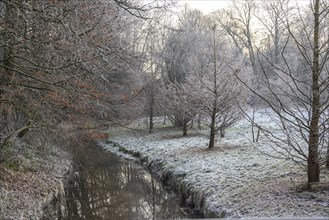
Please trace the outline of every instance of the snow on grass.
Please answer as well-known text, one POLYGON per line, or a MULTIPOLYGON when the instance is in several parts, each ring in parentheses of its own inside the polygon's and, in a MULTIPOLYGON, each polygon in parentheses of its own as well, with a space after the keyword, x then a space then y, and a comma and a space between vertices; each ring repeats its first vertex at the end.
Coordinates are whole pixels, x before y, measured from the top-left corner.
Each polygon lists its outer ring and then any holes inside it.
MULTIPOLYGON (((329 216, 329 189, 322 186, 329 183, 329 174, 328 170, 323 170, 321 178, 323 184, 311 191, 302 190, 301 187, 307 182, 306 170, 289 160, 275 159, 267 156, 259 152, 250 142, 247 137, 251 138, 250 125, 246 121, 242 120, 227 131, 226 137, 218 140, 216 149, 207 149, 208 141, 208 131, 191 130, 187 137, 182 137, 182 132, 178 129, 163 127, 155 129, 153 133, 149 133, 144 130, 136 130, 124 129, 110 131, 111 136, 109 140, 112 144, 103 144, 103 147, 122 156, 127 157, 127 153, 137 156, 143 160, 147 159, 149 165, 156 163, 162 167, 153 170, 160 177, 167 173, 171 173, 177 181, 176 185, 181 184, 189 193, 187 200, 200 200, 193 202, 210 218, 214 212, 217 216, 270 217, 310 217, 329 216)), ((272 147, 262 137, 258 146, 267 152, 272 152, 272 147)), ((269 127, 276 126, 269 118, 257 116, 261 123, 269 127)))

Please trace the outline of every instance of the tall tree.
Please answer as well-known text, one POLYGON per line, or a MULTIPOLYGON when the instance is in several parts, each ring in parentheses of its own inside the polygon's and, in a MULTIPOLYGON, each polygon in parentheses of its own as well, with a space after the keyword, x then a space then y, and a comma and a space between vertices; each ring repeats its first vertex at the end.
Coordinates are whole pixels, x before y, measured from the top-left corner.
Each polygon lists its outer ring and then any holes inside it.
MULTIPOLYGON (((320 0, 315 0, 313 3, 314 22, 313 41, 313 58, 311 66, 312 72, 312 93, 311 116, 309 138, 308 161, 308 182, 320 182, 320 174, 319 149, 319 125, 321 104, 320 97, 320 75, 321 71, 320 60, 320 29, 320 0)), ((329 14, 325 10, 324 13, 329 14)))
MULTIPOLYGON (((238 0, 234 0, 231 8, 222 11, 218 11, 217 16, 217 20, 221 25, 221 26, 228 34, 234 43, 236 47, 238 52, 243 53, 244 49, 248 51, 247 56, 253 71, 251 77, 253 78, 255 89, 260 89, 259 84, 257 81, 258 69, 255 45, 255 32, 252 25, 256 10, 256 5, 254 0, 248 0, 244 1, 238 0)), ((250 98, 249 102, 252 107, 252 118, 255 118, 255 111, 258 99, 253 94, 250 98)), ((252 136, 253 142, 257 142, 258 138, 256 134, 254 123, 251 124, 252 136)))
POLYGON ((204 44, 205 50, 204 48, 205 54, 201 57, 205 60, 201 63, 203 71, 197 75, 197 79, 193 81, 197 84, 200 84, 200 90, 199 94, 203 97, 201 100, 201 109, 210 120, 205 120, 205 124, 209 126, 210 130, 209 143, 208 147, 212 149, 215 145, 215 141, 217 133, 220 132, 222 138, 225 134, 225 129, 235 123, 241 116, 238 103, 239 101, 242 107, 242 101, 247 93, 242 92, 243 88, 238 80, 237 81, 232 71, 226 64, 234 65, 236 69, 241 67, 242 62, 237 56, 232 57, 229 48, 225 43, 225 41, 221 41, 221 36, 216 37, 216 24, 211 29, 212 34, 207 35, 206 42, 212 42, 204 44))
MULTIPOLYGON (((166 73, 164 77, 163 77, 165 84, 174 84, 177 86, 181 85, 182 86, 187 82, 187 78, 193 73, 197 65, 194 61, 200 53, 198 52, 198 48, 202 47, 200 43, 202 42, 202 25, 203 19, 201 12, 197 10, 192 10, 186 7, 179 18, 178 28, 173 30, 169 33, 165 43, 164 54, 165 71, 166 73)), ((186 122, 187 119, 192 120, 192 117, 181 118, 181 113, 179 112, 175 113, 171 112, 175 127, 183 127, 190 121, 186 122)))
POLYGON ((328 17, 328 4, 326 1, 314 0, 310 6, 313 14, 308 14, 309 10, 302 11, 302 8, 297 8, 295 11, 299 19, 293 22, 289 19, 292 11, 284 11, 284 24, 289 34, 282 52, 283 66, 276 65, 267 58, 267 62, 275 69, 276 79, 276 84, 270 78, 265 63, 261 63, 262 83, 267 88, 260 93, 245 83, 250 90, 268 105, 276 116, 272 118, 277 124, 280 129, 280 134, 265 128, 261 128, 264 135, 270 139, 272 144, 275 144, 275 151, 286 158, 292 159, 298 163, 303 164, 307 167, 307 174, 309 183, 320 181, 321 150, 325 142, 327 130, 326 125, 329 119, 325 116, 325 112, 329 105, 328 97, 323 96, 328 86, 328 77, 323 68, 328 64, 329 58, 329 51, 327 50, 328 38, 327 34, 320 28, 322 24, 328 17), (296 60, 288 56, 290 52, 287 48, 293 46, 299 51, 294 55, 298 57, 297 64, 303 67, 305 74, 296 71, 296 60))

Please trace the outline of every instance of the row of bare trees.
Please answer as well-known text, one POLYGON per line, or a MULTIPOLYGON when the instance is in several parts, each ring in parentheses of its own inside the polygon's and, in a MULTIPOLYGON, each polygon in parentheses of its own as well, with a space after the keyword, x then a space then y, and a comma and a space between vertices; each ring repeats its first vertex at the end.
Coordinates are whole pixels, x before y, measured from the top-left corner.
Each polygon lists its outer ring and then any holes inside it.
MULTIPOLYGON (((150 83, 148 109, 153 102, 152 110, 156 110, 154 115, 166 115, 176 127, 182 127, 183 135, 187 135, 189 125, 197 120, 199 125, 202 123, 210 128, 212 134, 210 139, 209 148, 214 148, 216 134, 219 132, 224 136, 226 128, 231 125, 241 117, 239 110, 238 101, 243 104, 245 96, 242 91, 245 91, 239 82, 233 80, 234 76, 233 71, 224 63, 228 63, 237 68, 242 66, 242 56, 238 58, 232 56, 228 51, 232 50, 221 40, 217 42, 216 38, 217 32, 210 25, 212 24, 207 16, 203 16, 199 11, 186 8, 179 17, 178 25, 175 28, 159 27, 160 37, 162 44, 149 51, 153 52, 150 75, 154 82, 150 83)), ((152 119, 154 112, 148 110, 147 112, 150 118, 149 130, 152 131, 152 119)), ((248 68, 241 72, 246 73, 248 68)))
MULTIPOLYGON (((295 3, 283 0, 264 4, 264 8, 270 19, 265 19, 261 12, 259 16, 252 10, 252 1, 248 1, 248 6, 243 14, 239 11, 240 21, 248 21, 253 14, 265 28, 264 31, 267 35, 268 45, 269 50, 261 46, 253 46, 249 44, 244 44, 248 49, 251 66, 254 59, 257 63, 257 68, 253 68, 256 83, 263 88, 258 88, 252 85, 244 83, 249 90, 272 111, 273 119, 280 129, 280 133, 265 128, 261 128, 262 133, 275 145, 274 150, 285 158, 289 158, 306 166, 308 175, 308 182, 320 182, 320 167, 325 161, 325 155, 324 150, 328 147, 327 127, 328 119, 325 114, 328 107, 327 89, 328 85, 328 71, 326 67, 328 62, 328 31, 327 26, 329 9, 326 1, 317 0, 311 1, 308 6, 302 7, 295 3), (252 51, 247 47, 256 48, 256 56, 252 55, 252 51)), ((251 33, 247 26, 241 28, 244 34, 251 33)), ((242 35, 228 28, 233 36, 241 37, 242 35)), ((251 121, 257 128, 261 127, 252 116, 251 121)), ((244 38, 253 40, 252 35, 247 34, 244 38)))
POLYGON ((175 125, 183 128, 184 136, 187 131, 187 125, 203 116, 204 122, 210 129, 210 148, 214 146, 214 138, 217 132, 224 134, 225 128, 235 122, 243 114, 250 121, 253 142, 257 142, 259 134, 269 139, 276 156, 291 159, 307 168, 308 182, 320 182, 320 167, 327 162, 329 157, 328 120, 328 37, 329 7, 327 1, 319 0, 311 0, 308 5, 288 0, 265 1, 261 3, 251 0, 244 1, 234 0, 231 7, 204 16, 200 11, 185 8, 179 15, 175 27, 168 28, 169 25, 163 25, 161 39, 164 43, 157 48, 153 48, 154 58, 152 73, 156 80, 152 85, 157 88, 158 98, 152 104, 162 106, 175 125), (273 130, 261 124, 255 114, 259 108, 268 109, 277 128, 273 130))
MULTIPOLYGON (((203 15, 200 11, 184 8, 175 20, 163 11, 170 2, 165 1, 143 2, 118 0, 84 1, 71 0, 65 1, 50 0, 46 1, 0 0, 0 84, 0 108, 1 112, 0 137, 0 149, 6 148, 9 142, 17 138, 29 141, 36 139, 40 142, 40 133, 55 140, 68 140, 67 136, 78 133, 97 135, 95 131, 113 124, 119 124, 145 114, 149 117, 149 131, 153 130, 153 117, 157 115, 167 115, 175 126, 181 127, 185 136, 189 124, 196 120, 208 126, 210 133, 209 149, 213 147, 217 131, 223 136, 226 128, 238 120, 242 112, 250 121, 254 142, 258 140, 258 134, 264 135, 277 145, 274 150, 285 158, 290 158, 308 168, 308 182, 319 182, 320 167, 325 161, 325 151, 328 147, 328 60, 329 54, 328 3, 323 0, 311 0, 309 5, 300 5, 288 0, 265 1, 260 4, 254 0, 232 1, 231 7, 219 10, 209 15, 203 15), (258 108, 269 108, 280 132, 270 130, 260 124, 255 116, 258 108)), ((50 141, 46 138, 40 144, 50 141)))
POLYGON ((131 109, 138 106, 134 101, 143 89, 141 82, 135 80, 142 72, 143 57, 139 55, 136 49, 136 43, 139 39, 138 33, 130 30, 138 29, 144 25, 145 20, 150 19, 149 12, 155 10, 161 10, 168 5, 165 1, 158 4, 127 1, 116 0, 106 1, 81 1, 73 0, 63 1, 51 0, 47 1, 39 0, 28 1, 18 0, 0 0, 0 107, 0 161, 6 160, 2 156, 2 150, 10 146, 10 142, 20 139, 34 145, 44 146, 48 144, 69 145, 70 141, 80 139, 81 136, 94 138, 102 135, 99 130, 114 124, 119 124, 130 119, 131 109))

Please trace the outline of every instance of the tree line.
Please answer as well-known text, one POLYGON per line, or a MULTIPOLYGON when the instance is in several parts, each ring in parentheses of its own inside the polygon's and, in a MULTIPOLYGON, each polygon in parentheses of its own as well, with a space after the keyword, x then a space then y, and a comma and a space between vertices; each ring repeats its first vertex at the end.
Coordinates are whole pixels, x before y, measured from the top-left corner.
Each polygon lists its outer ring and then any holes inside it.
POLYGON ((293 1, 281 0, 258 2, 254 0, 233 0, 231 6, 206 15, 199 11, 185 7, 179 12, 173 11, 174 2, 162 0, 150 2, 117 0, 83 1, 70 0, 64 1, 51 0, 47 1, 0 0, 0 70, 1 74, 0 107, 1 111, 0 144, 2 150, 12 141, 18 139, 42 145, 48 142, 63 143, 79 139, 76 135, 95 138, 103 135, 97 132, 110 126, 126 124, 139 117, 149 117, 148 130, 153 133, 153 117, 158 116, 167 116, 174 126, 182 128, 183 135, 187 135, 189 126, 193 123, 209 127, 209 149, 214 147, 217 133, 224 137, 226 129, 243 117, 249 119, 253 142, 257 142, 260 135, 268 138, 274 145, 274 150, 282 157, 291 159, 307 168, 308 182, 320 182, 320 167, 329 161, 328 116, 328 70, 329 4, 323 0, 311 0, 308 5, 300 5, 293 1), (281 131, 271 130, 259 124, 256 114, 259 109, 270 109, 272 120, 281 131))
MULTIPOLYGON (((152 39, 166 39, 155 50, 152 46, 152 65, 157 65, 152 70, 153 81, 150 85, 158 89, 158 104, 160 109, 166 109, 166 114, 174 125, 182 128, 183 135, 187 134, 187 125, 200 120, 209 127, 209 148, 214 147, 214 140, 217 133, 225 134, 225 130, 243 116, 249 120, 252 133, 252 141, 256 143, 261 135, 270 141, 276 157, 290 159, 306 168, 309 182, 320 182, 320 167, 328 163, 328 101, 328 20, 329 4, 325 1, 317 0, 301 5, 294 1, 285 0, 258 2, 252 0, 242 1, 232 1, 231 6, 206 15, 199 11, 186 7, 179 13, 175 27, 168 29, 170 22, 158 27, 166 29, 165 34, 161 31, 152 39), (260 109, 266 109, 271 112, 268 116, 275 125, 275 129, 262 126, 256 116, 260 109)), ((152 94, 148 112, 151 120, 156 102, 152 94)))
POLYGON ((143 60, 138 53, 135 33, 131 31, 147 19, 150 10, 162 10, 170 4, 163 1, 159 4, 142 3, 117 0, 85 1, 71 0, 63 1, 51 0, 47 1, 39 0, 28 1, 20 0, 0 0, 0 7, 0 109, 1 113, 0 136, 0 161, 4 162, 3 151, 17 141, 22 141, 32 145, 43 146, 50 144, 69 148, 83 144, 83 140, 103 137, 104 133, 98 132, 114 124, 121 124, 129 118, 129 111, 126 104, 133 105, 136 98, 142 92, 142 84, 134 82, 142 72, 140 64, 143 60))

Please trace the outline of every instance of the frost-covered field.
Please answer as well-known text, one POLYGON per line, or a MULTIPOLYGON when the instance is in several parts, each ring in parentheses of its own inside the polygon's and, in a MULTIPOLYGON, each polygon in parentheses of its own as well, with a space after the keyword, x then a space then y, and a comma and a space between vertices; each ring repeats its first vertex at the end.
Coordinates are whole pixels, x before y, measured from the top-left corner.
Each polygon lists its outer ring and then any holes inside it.
MULTIPOLYGON (((214 213, 219 216, 264 217, 321 217, 329 217, 329 171, 323 168, 321 178, 322 183, 314 187, 312 191, 302 190, 307 181, 306 170, 302 167, 297 165, 289 160, 275 159, 261 153, 253 146, 248 138, 251 138, 250 125, 246 120, 242 120, 227 131, 226 137, 217 140, 217 147, 212 150, 207 149, 208 139, 208 134, 206 130, 201 131, 194 129, 189 132, 187 137, 182 137, 182 131, 161 125, 152 133, 148 133, 140 127, 141 131, 137 129, 138 122, 133 129, 110 130, 110 144, 103 144, 105 148, 122 156, 128 156, 119 151, 119 147, 114 147, 112 143, 116 143, 121 149, 137 156, 143 160, 147 160, 149 166, 156 163, 161 165, 162 169, 153 169, 160 178, 168 172, 177 180, 175 188, 182 187, 191 195, 186 202, 192 202, 207 215, 212 216, 208 213, 214 213)), ((270 153, 272 149, 261 136, 257 146, 263 150, 270 153)), ((266 126, 275 128, 275 124, 271 123, 271 119, 264 117, 260 117, 261 122, 266 126)))

